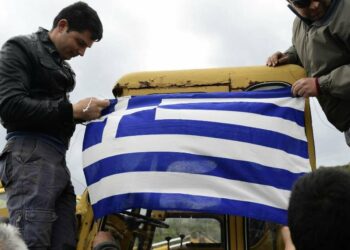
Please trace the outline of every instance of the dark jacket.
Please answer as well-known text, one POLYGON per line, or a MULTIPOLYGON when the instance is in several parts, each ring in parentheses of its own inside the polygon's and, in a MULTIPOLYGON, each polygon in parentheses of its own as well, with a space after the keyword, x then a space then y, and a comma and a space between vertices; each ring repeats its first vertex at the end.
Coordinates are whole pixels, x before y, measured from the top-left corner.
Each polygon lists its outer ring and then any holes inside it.
POLYGON ((319 102, 325 113, 329 121, 340 131, 344 131, 350 128, 350 31, 350 19, 348 15, 350 8, 350 0, 333 0, 331 5, 327 13, 321 20, 310 23, 304 21, 298 17, 295 19, 293 27, 293 46, 287 50, 292 63, 296 63, 301 64, 306 70, 309 77, 318 77, 321 90, 321 94, 318 97, 319 102))
POLYGON ((72 105, 68 99, 68 92, 72 91, 75 85, 75 75, 68 64, 59 57, 54 45, 49 38, 47 30, 39 29, 39 31, 30 35, 24 36, 18 36, 10 39, 4 44, 0 53, 0 116, 2 125, 7 129, 7 132, 30 132, 39 133, 53 137, 59 140, 66 146, 68 146, 69 140, 75 129, 75 123, 73 120, 73 112, 72 105))

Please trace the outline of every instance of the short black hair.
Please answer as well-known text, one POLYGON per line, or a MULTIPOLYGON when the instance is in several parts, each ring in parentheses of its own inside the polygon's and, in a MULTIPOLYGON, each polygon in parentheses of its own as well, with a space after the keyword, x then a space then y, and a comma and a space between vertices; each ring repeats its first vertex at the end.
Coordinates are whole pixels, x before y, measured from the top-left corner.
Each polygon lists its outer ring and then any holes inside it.
POLYGON ((98 15, 96 11, 87 4, 83 2, 79 1, 62 9, 55 18, 53 22, 53 26, 52 29, 54 29, 57 25, 60 20, 65 19, 68 21, 69 29, 68 31, 75 31, 82 32, 87 30, 91 32, 91 40, 98 41, 102 39, 103 27, 98 15))
POLYGON ((350 173, 342 168, 335 167, 333 168, 321 168, 300 178, 295 184, 292 190, 288 211, 288 225, 291 232, 291 236, 297 250, 313 250, 350 249, 350 240, 348 228, 350 224, 350 173))

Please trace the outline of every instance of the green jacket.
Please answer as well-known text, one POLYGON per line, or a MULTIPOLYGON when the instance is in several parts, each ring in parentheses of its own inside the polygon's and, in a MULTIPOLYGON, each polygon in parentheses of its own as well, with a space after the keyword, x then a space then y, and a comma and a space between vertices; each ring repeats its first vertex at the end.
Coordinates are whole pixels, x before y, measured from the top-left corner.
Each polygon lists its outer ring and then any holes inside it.
POLYGON ((318 97, 319 102, 325 113, 329 121, 340 131, 344 131, 350 128, 350 19, 349 15, 350 11, 350 0, 333 0, 325 16, 320 20, 309 24, 298 17, 295 20, 293 26, 293 35, 292 46, 286 51, 292 63, 299 64, 304 67, 309 77, 318 77, 321 91, 321 93, 318 97))

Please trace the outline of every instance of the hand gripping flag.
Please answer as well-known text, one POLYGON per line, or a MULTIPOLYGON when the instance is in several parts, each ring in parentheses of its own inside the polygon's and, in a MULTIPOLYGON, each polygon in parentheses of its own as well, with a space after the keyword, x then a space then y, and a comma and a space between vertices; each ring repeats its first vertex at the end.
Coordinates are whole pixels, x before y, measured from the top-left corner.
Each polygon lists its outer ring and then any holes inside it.
POLYGON ((277 90, 242 92, 215 93, 166 94, 142 96, 122 97, 112 101, 110 107, 105 110, 101 119, 89 123, 86 128, 83 146, 83 166, 94 213, 96 218, 133 208, 142 208, 162 210, 186 210, 245 216, 285 224, 288 202, 292 185, 297 178, 311 170, 304 125, 304 98, 292 98, 289 87, 277 90))

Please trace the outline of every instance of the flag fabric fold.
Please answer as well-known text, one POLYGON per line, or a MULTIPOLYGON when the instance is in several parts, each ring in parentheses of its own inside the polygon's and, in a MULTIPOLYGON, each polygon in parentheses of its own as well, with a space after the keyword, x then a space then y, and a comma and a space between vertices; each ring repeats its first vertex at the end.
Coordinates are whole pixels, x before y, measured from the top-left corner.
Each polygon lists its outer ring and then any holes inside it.
POLYGON ((311 171, 309 160, 304 118, 305 98, 292 98, 290 88, 273 90, 245 92, 165 94, 142 96, 122 97, 111 101, 111 106, 104 110, 101 119, 90 122, 86 128, 83 145, 83 166, 95 218, 133 208, 142 208, 164 210, 186 210, 245 216, 285 224, 287 207, 291 188, 296 179, 307 172, 311 171))

